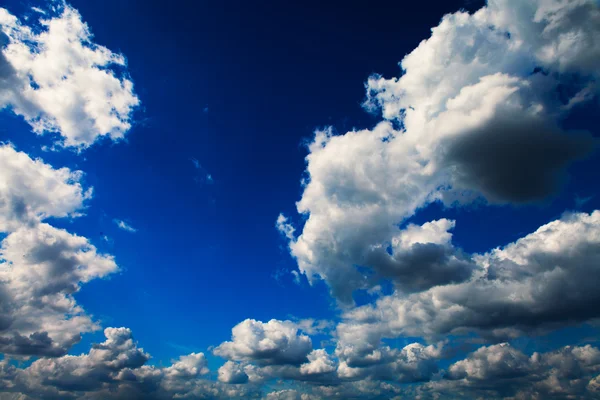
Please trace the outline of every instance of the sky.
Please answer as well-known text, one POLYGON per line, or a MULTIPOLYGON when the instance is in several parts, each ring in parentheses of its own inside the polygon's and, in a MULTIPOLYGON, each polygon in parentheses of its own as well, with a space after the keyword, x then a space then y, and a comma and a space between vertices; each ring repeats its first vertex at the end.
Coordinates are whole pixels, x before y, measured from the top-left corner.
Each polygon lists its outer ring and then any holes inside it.
POLYGON ((0 14, 0 399, 374 399, 600 399, 600 294, 600 199, 598 191, 599 143, 600 6, 597 0, 517 0, 401 2, 384 0, 347 2, 207 1, 40 1, 4 0, 0 14))

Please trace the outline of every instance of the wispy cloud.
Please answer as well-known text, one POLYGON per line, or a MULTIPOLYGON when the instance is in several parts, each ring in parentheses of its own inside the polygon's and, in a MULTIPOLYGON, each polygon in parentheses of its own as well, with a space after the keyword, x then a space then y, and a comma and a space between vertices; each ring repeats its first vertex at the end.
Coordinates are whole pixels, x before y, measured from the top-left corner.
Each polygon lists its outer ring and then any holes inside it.
POLYGON ((115 219, 113 221, 119 228, 128 232, 134 233, 138 230, 123 220, 115 219))
POLYGON ((31 11, 32 10, 38 13, 43 14, 45 15, 46 13, 43 9, 36 7, 31 7, 31 11))
POLYGON ((199 174, 194 179, 196 182, 201 183, 213 184, 214 180, 212 174, 208 173, 204 167, 200 164, 199 160, 195 158, 191 158, 190 160, 199 174))

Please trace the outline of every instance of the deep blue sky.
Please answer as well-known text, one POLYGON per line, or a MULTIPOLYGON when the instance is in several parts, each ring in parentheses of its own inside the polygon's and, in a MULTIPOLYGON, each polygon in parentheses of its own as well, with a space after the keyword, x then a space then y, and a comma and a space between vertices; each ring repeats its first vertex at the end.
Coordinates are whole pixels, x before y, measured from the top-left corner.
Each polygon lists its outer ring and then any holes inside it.
MULTIPOLYGON (((399 6, 399 1, 339 2, 302 1, 293 6, 284 1, 93 1, 75 0, 71 2, 91 28, 96 42, 127 56, 129 71, 143 105, 134 118, 138 121, 123 143, 102 142, 79 155, 68 152, 41 152, 40 141, 21 120, 6 113, 0 114, 2 140, 10 139, 17 148, 57 166, 68 166, 86 171, 85 182, 96 190, 86 216, 72 222, 56 220, 52 223, 88 237, 98 248, 115 255, 123 273, 86 284, 77 297, 86 310, 109 326, 129 326, 157 364, 190 350, 203 350, 228 338, 234 325, 246 318, 332 318, 338 313, 324 285, 295 284, 289 271, 296 267, 274 225, 279 213, 293 214, 293 205, 300 197, 306 151, 303 144, 316 128, 331 125, 341 133, 354 127, 372 127, 379 119, 360 108, 365 95, 364 82, 374 72, 389 77, 399 75, 398 61, 426 37, 444 13, 462 8, 476 10, 483 3, 473 1, 413 2, 399 6), (112 221, 115 217, 126 220, 139 231, 133 235, 118 229, 112 221), (201 173, 191 161, 197 159, 205 173, 210 173, 215 182, 196 182, 201 173), (102 235, 108 235, 113 242, 103 242, 102 235)), ((541 206, 455 209, 444 211, 444 218, 460 217, 455 232, 456 243, 469 251, 482 251, 515 240, 576 205, 575 196, 588 197, 596 188, 590 177, 598 161, 593 159, 575 167, 578 175, 561 197, 541 206)), ((435 205, 417 215, 414 220, 423 222, 442 215, 440 206, 435 205)), ((17 14, 32 3, 10 0, 5 6, 17 14)), ((580 208, 587 211, 599 207, 599 199, 593 198, 580 208)), ((96 336, 90 335, 71 352, 83 351, 96 336)))

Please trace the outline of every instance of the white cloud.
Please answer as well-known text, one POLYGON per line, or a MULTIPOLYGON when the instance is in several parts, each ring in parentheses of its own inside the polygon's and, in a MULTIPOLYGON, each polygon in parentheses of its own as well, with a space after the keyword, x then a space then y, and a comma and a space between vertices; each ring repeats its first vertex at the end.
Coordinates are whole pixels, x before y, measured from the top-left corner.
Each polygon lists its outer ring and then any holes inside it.
POLYGON ((91 198, 92 190, 83 188, 80 182, 83 175, 82 171, 72 171, 67 168, 56 169, 39 159, 33 160, 27 154, 16 151, 11 145, 0 145, 0 197, 0 230, 5 232, 16 230, 19 226, 33 224, 49 217, 61 217, 77 216, 79 211, 83 208, 85 200, 91 198))
POLYGON ((117 219, 114 219, 113 222, 117 225, 119 229, 132 233, 138 232, 137 231, 137 229, 133 227, 125 221, 117 219))
MULTIPOLYGON (((291 254, 297 259, 299 269, 310 280, 325 279, 335 297, 343 303, 351 305, 353 290, 372 288, 378 281, 354 267, 359 266, 382 270, 378 260, 368 259, 373 248, 386 249, 402 232, 397 226, 432 201, 483 196, 491 203, 528 203, 542 200, 556 193, 566 178, 566 168, 572 161, 582 158, 594 148, 596 141, 587 133, 566 131, 559 126, 571 100, 592 98, 580 91, 589 91, 597 73, 598 7, 592 0, 562 2, 497 0, 473 14, 462 12, 446 15, 430 36, 402 60, 402 77, 389 79, 374 75, 367 83, 367 108, 381 109, 385 121, 370 129, 335 135, 329 130, 319 131, 310 145, 306 171, 308 176, 302 197, 297 204, 298 212, 308 217, 297 239, 290 234, 292 226, 278 225, 290 239, 291 254), (574 86, 572 99, 561 100, 557 88, 564 84, 574 86), (594 44, 584 50, 583 43, 594 44), (581 44, 568 46, 573 40, 581 44), (399 120, 401 128, 393 128, 399 120)), ((418 272, 417 265, 406 265, 406 273, 418 272)))
POLYGON ((279 215, 276 221, 276 227, 279 232, 289 240, 294 240, 294 235, 295 229, 292 225, 288 223, 288 219, 282 214, 279 214, 279 215))
POLYGON ((464 397, 475 398, 489 392, 498 398, 537 399, 571 398, 590 399, 595 398, 594 389, 594 378, 600 370, 600 350, 589 345, 581 346, 569 346, 546 353, 533 353, 530 357, 507 343, 482 347, 449 367, 444 380, 428 383, 423 389, 423 393, 435 394, 437 396, 450 396, 460 391, 464 397))
POLYGON ((221 382, 235 384, 247 383, 249 378, 241 364, 230 361, 227 361, 224 365, 219 368, 218 373, 218 380, 221 382))
POLYGON ((24 356, 41 355, 54 356, 66 353, 72 345, 79 341, 81 333, 93 331, 99 328, 77 303, 72 295, 79 290, 81 284, 97 278, 101 278, 115 272, 118 268, 111 256, 98 254, 95 247, 85 238, 77 236, 43 223, 30 227, 23 227, 9 234, 2 242, 0 250, 0 296, 3 300, 0 304, 0 352, 24 356))
POLYGON ((312 349, 312 342, 308 336, 300 334, 297 326, 290 321, 271 320, 265 323, 251 319, 247 319, 235 326, 232 330, 232 341, 223 343, 214 349, 214 354, 230 360, 255 362, 260 365, 299 365, 307 360, 307 356, 312 349))
POLYGON ((317 349, 308 354, 308 362, 301 365, 300 368, 300 373, 304 375, 313 375, 330 373, 336 370, 336 363, 327 352, 323 349, 317 349))
POLYGON ((17 398, 108 399, 141 399, 164 400, 176 398, 189 398, 194 399, 207 398, 222 399, 258 397, 255 389, 241 385, 224 385, 205 379, 208 372, 207 361, 203 353, 193 353, 180 357, 169 366, 161 367, 145 365, 151 356, 138 346, 128 328, 108 328, 103 331, 107 339, 102 343, 93 345, 88 353, 75 356, 68 355, 54 358, 43 358, 35 361, 27 368, 18 368, 5 361, 0 362, 0 383, 4 394, 11 393, 17 398))
POLYGON ((0 7, 0 44, 3 48, 0 57, 0 108, 10 107, 13 112, 24 117, 36 133, 57 132, 65 146, 83 148, 90 146, 100 137, 108 137, 113 140, 122 139, 131 126, 131 113, 140 102, 133 90, 133 83, 121 71, 126 65, 124 57, 94 43, 91 32, 76 10, 66 5, 61 7, 60 14, 40 20, 41 31, 26 25, 4 9, 0 7))
POLYGON ((571 214, 542 226, 536 231, 508 245, 474 257, 480 268, 469 280, 458 284, 437 286, 423 292, 405 296, 398 293, 380 298, 375 305, 362 306, 347 312, 345 322, 338 326, 338 335, 352 335, 353 341, 376 345, 383 337, 412 336, 436 337, 440 335, 477 332, 490 338, 510 338, 529 333, 540 333, 558 327, 599 317, 597 308, 593 306, 600 300, 597 290, 600 247, 600 210, 589 214, 583 213, 571 214))

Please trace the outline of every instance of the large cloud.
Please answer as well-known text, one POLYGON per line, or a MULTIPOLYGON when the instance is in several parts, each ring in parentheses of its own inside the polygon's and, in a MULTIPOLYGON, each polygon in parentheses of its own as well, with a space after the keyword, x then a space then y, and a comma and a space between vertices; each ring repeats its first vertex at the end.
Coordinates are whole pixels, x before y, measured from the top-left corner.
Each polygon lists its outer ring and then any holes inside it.
POLYGON ((38 399, 167 399, 180 398, 199 399, 258 398, 258 393, 254 388, 236 385, 222 385, 204 378, 208 372, 207 361, 203 353, 194 353, 181 357, 168 367, 158 367, 145 365, 150 357, 133 339, 131 331, 126 328, 107 328, 104 332, 106 339, 103 343, 93 345, 89 353, 76 356, 64 356, 52 359, 44 358, 37 360, 25 368, 17 368, 4 361, 0 363, 0 389, 4 394, 1 398, 38 399))
POLYGON ((596 305, 600 300, 597 288, 600 283, 600 212, 568 214, 507 246, 474 257, 481 269, 470 279, 462 283, 438 286, 420 293, 404 296, 398 293, 380 298, 375 304, 357 308, 346 313, 346 321, 338 326, 338 335, 352 335, 354 341, 377 345, 382 338, 402 335, 435 337, 452 333, 457 334, 476 332, 491 338, 509 338, 524 334, 545 332, 553 328, 589 320, 600 316, 596 305))
POLYGON ((477 349, 466 358, 451 365, 445 375, 445 379, 427 384, 422 388, 423 398, 442 396, 449 398, 473 398, 481 396, 488 398, 549 399, 564 399, 568 398, 589 399, 597 398, 595 383, 600 372, 600 350, 589 345, 576 347, 570 346, 546 353, 534 353, 528 356, 506 343, 477 349))
POLYGON ((10 107, 16 114, 23 116, 36 133, 57 132, 62 138, 61 143, 66 146, 87 147, 100 137, 107 136, 114 140, 122 139, 131 126, 130 115, 139 102, 133 91, 133 83, 121 72, 126 65, 124 57, 94 43, 89 29, 77 11, 68 6, 61 6, 59 15, 40 21, 41 28, 26 25, 4 9, 0 8, 0 45, 2 49, 0 56, 0 108, 10 107))
POLYGON ((0 351, 6 354, 56 356, 66 353, 73 344, 79 341, 81 333, 99 328, 76 302, 72 295, 79 290, 81 284, 97 278, 103 277, 117 270, 117 266, 112 257, 97 253, 96 249, 86 238, 77 236, 43 223, 30 227, 23 227, 8 235, 2 242, 0 250, 0 295, 2 299, 0 306, 0 351))
POLYGON ((82 171, 72 171, 67 168, 56 169, 40 160, 33 160, 27 154, 16 151, 11 145, 1 145, 0 150, 0 202, 0 232, 12 231, 23 225, 31 225, 44 218, 76 216, 78 211, 82 209, 85 200, 91 197, 91 189, 85 190, 80 183, 82 171))
MULTIPOLYGON (((308 217, 300 235, 295 239, 293 227, 281 216, 277 225, 290 239, 291 254, 297 259, 299 268, 312 281, 321 277, 330 285, 333 295, 346 304, 352 303, 352 291, 372 287, 376 282, 355 266, 389 270, 390 259, 371 256, 374 248, 387 249, 401 232, 398 226, 418 209, 435 200, 469 199, 479 195, 494 203, 528 203, 542 200, 556 193, 565 181, 567 165, 589 153, 595 146, 595 140, 588 133, 567 131, 561 127, 561 121, 575 104, 595 96, 594 82, 597 78, 597 62, 600 10, 593 0, 561 2, 545 1, 520 2, 494 1, 474 14, 463 12, 446 15, 430 36, 402 60, 403 76, 391 79, 375 76, 368 80, 366 106, 374 110, 381 109, 385 120, 372 129, 334 135, 331 130, 317 132, 307 157, 307 181, 297 210, 308 217), (566 86, 571 94, 566 98, 560 93, 566 86)), ((418 281, 422 256, 415 255, 401 262, 402 275, 393 277, 408 290, 425 289, 429 284, 415 286, 411 281, 418 281)), ((457 267, 463 273, 450 274, 449 281, 458 281, 468 276, 468 269, 457 267)))

